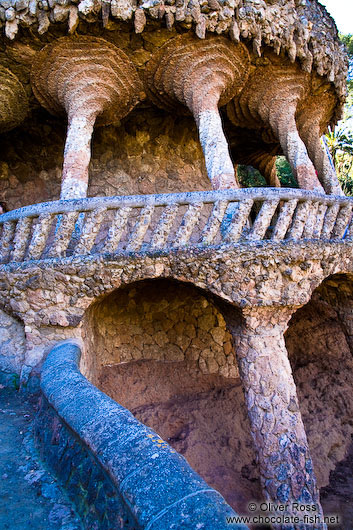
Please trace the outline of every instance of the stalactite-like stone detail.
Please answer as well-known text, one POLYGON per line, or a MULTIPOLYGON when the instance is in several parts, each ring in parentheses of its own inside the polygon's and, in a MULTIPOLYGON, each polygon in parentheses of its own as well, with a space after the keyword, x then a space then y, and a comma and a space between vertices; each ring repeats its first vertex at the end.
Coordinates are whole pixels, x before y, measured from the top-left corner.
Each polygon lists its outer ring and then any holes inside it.
POLYGON ((152 58, 146 67, 145 84, 147 92, 151 100, 158 106, 172 112, 182 109, 181 105, 188 108, 193 115, 199 130, 200 141, 204 152, 208 174, 214 189, 238 187, 235 177, 233 164, 230 158, 228 145, 223 132, 221 119, 219 114, 218 107, 224 105, 240 91, 248 76, 250 68, 250 58, 247 49, 241 44, 236 45, 221 37, 210 37, 204 40, 199 40, 193 36, 182 35, 167 42, 152 58))
POLYGON ((48 45, 39 52, 35 58, 31 75, 31 81, 34 93, 41 104, 52 114, 59 115, 66 112, 68 120, 68 128, 64 156, 63 174, 61 199, 86 197, 88 182, 88 167, 90 159, 90 146, 94 125, 105 125, 116 123, 134 107, 142 95, 142 84, 134 66, 124 52, 105 40, 93 37, 82 37, 76 38, 64 37, 48 45))
POLYGON ((228 0, 224 2, 199 0, 188 2, 177 0, 170 0, 166 3, 161 0, 150 0, 139 2, 135 0, 51 0, 19 0, 11 3, 6 0, 0 16, 0 25, 9 39, 15 39, 20 26, 34 26, 40 35, 48 31, 51 24, 67 22, 68 33, 72 33, 81 20, 91 23, 97 21, 105 27, 110 24, 110 18, 117 19, 127 24, 134 19, 135 32, 142 33, 149 19, 158 20, 170 30, 175 22, 183 24, 183 28, 193 30, 200 39, 204 39, 207 34, 212 33, 228 35, 235 42, 246 39, 251 43, 256 57, 260 57, 265 47, 270 47, 278 54, 285 53, 291 62, 297 61, 303 70, 309 72, 316 70, 318 74, 334 84, 339 100, 335 119, 339 118, 344 99, 348 64, 343 46, 339 41, 336 26, 324 7, 316 0, 305 1, 283 0, 228 0))
POLYGON ((9 70, 0 65, 0 132, 5 132, 14 128, 20 124, 26 117, 28 110, 28 99, 25 91, 19 79, 9 70))
MULTIPOLYGON (((295 503, 306 505, 315 505, 319 519, 324 520, 305 431, 299 408, 295 384, 285 345, 284 334, 287 328, 287 323, 293 310, 289 308, 254 308, 244 309, 242 324, 232 318, 231 308, 225 316, 228 326, 232 334, 247 406, 253 440, 258 459, 263 492, 267 500, 287 505, 285 510, 287 514, 295 515, 295 503)), ((313 529, 323 529, 327 527, 324 523, 309 525, 313 529)), ((283 529, 288 526, 279 524, 275 528, 283 529)))

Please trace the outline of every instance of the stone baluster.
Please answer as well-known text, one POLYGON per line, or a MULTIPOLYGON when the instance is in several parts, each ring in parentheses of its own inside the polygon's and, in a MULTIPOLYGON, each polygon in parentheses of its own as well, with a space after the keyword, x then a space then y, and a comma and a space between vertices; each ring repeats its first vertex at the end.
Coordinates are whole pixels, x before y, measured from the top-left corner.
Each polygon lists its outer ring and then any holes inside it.
POLYGON ((349 204, 345 205, 341 208, 339 212, 332 232, 331 237, 337 239, 342 239, 344 235, 348 225, 352 217, 352 212, 353 206, 350 202, 349 204))
POLYGON ((329 240, 331 238, 331 234, 333 230, 338 214, 340 207, 341 206, 337 203, 334 203, 330 204, 326 212, 322 231, 321 235, 321 239, 329 240))
POLYGON ((230 243, 234 243, 238 242, 242 234, 245 227, 249 222, 249 217, 254 201, 251 199, 245 199, 240 202, 236 203, 230 203, 225 214, 221 228, 222 235, 225 242, 230 243), (230 218, 228 220, 228 214, 230 218))
MULTIPOLYGON (((243 310, 243 320, 237 319, 233 309, 228 308, 225 317, 232 335, 247 407, 253 441, 258 459, 262 486, 265 500, 278 504, 283 504, 287 506, 285 513, 292 515, 299 515, 292 503, 304 505, 317 505, 316 515, 323 517, 316 481, 306 435, 300 412, 296 390, 284 340, 284 333, 293 311, 293 308, 266 308, 252 307, 243 310)), ((325 524, 304 526, 311 529, 326 529, 325 524)), ((303 526, 293 524, 291 528, 299 529, 303 526)), ((310 512, 299 512, 300 517, 310 512)), ((288 528, 287 524, 276 528, 288 528)))
POLYGON ((32 217, 24 217, 19 219, 17 223, 15 235, 14 237, 13 248, 11 255, 11 260, 16 262, 17 261, 22 261, 25 255, 32 224, 32 217))
POLYGON ((288 232, 288 239, 297 240, 301 239, 310 210, 312 202, 308 200, 303 201, 299 203, 296 210, 292 224, 288 232))
POLYGON ((32 88, 39 102, 52 114, 66 114, 68 119, 68 127, 64 153, 61 195, 61 199, 81 198, 86 196, 88 185, 88 169, 91 155, 90 146, 94 126, 116 123, 133 108, 142 96, 142 84, 134 66, 126 54, 112 44, 100 38, 79 36, 74 38, 63 37, 44 47, 35 57, 31 74, 32 88))
POLYGON ((225 104, 240 91, 245 82, 250 70, 250 61, 249 54, 245 46, 241 44, 236 45, 222 37, 209 37, 204 40, 188 35, 182 35, 167 42, 152 58, 147 65, 145 75, 145 86, 150 99, 159 107, 175 112, 183 112, 182 104, 193 114, 199 131, 200 142, 204 153, 207 172, 214 189, 231 188, 238 188, 233 163, 230 157, 228 144, 224 134, 218 107, 225 104))
POLYGON ((117 209, 110 227, 106 241, 103 248, 103 252, 111 253, 116 251, 123 234, 128 222, 129 216, 131 212, 131 207, 122 207, 117 209))
POLYGON ((142 208, 138 219, 132 232, 129 236, 129 240, 126 249, 128 252, 135 251, 139 250, 143 242, 146 233, 150 225, 153 214, 155 209, 154 205, 147 205, 143 208, 142 208))
POLYGON ((327 203, 320 203, 318 209, 316 217, 316 221, 312 235, 313 239, 320 239, 323 226, 326 212, 328 208, 328 207, 327 203))
POLYGON ((194 228, 197 224, 199 220, 203 206, 203 203, 196 203, 194 204, 189 204, 187 210, 184 215, 179 228, 177 232, 174 240, 172 246, 176 248, 186 246, 188 243, 192 234, 194 228))
POLYGON ((162 249, 166 244, 171 230, 176 217, 179 210, 179 204, 172 204, 165 207, 157 225, 154 231, 151 241, 151 249, 162 249))
POLYGON ((0 260, 2 263, 6 262, 9 256, 15 233, 16 227, 16 221, 10 221, 3 223, 1 238, 0 251, 0 260))
POLYGON ((279 203, 279 198, 274 200, 265 200, 261 207, 260 211, 257 216, 251 230, 246 239, 251 240, 262 240, 264 237, 279 203))
POLYGON ((284 202, 281 207, 279 215, 271 237, 272 241, 278 241, 283 240, 292 221, 294 213, 298 203, 298 199, 292 199, 284 202))
POLYGON ((54 214, 41 214, 34 228, 33 234, 29 245, 28 254, 28 258, 32 260, 36 260, 40 258, 45 248, 50 230, 52 226, 52 222, 54 218, 54 214))
POLYGON ((74 255, 85 255, 89 254, 94 244, 102 223, 104 219, 106 208, 97 208, 89 212, 86 212, 85 216, 83 229, 78 242, 76 246, 74 251, 74 255))
POLYGON ((219 229, 228 205, 228 201, 224 200, 219 200, 215 202, 213 207, 212 212, 202 232, 201 237, 201 245, 211 245, 214 240, 219 229))
POLYGON ((55 235, 54 240, 49 250, 48 256, 54 258, 65 257, 66 251, 74 232, 76 223, 79 216, 79 210, 70 212, 58 215, 55 235))
POLYGON ((309 210, 308 216, 304 227, 303 234, 303 238, 306 239, 311 239, 315 227, 319 205, 318 201, 315 202, 313 201, 309 210))

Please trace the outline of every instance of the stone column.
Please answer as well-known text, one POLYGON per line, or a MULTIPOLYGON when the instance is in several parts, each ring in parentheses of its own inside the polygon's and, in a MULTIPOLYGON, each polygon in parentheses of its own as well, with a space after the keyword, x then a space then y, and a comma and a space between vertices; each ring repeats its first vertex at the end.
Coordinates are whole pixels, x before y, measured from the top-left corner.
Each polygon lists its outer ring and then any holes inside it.
POLYGON ((91 155, 91 140, 94 127, 118 123, 120 119, 127 115, 140 99, 144 97, 142 84, 135 67, 126 54, 117 47, 101 38, 80 36, 75 38, 65 37, 56 40, 46 46, 36 54, 32 67, 31 78, 32 89, 39 102, 50 112, 55 115, 67 114, 68 128, 64 156, 62 185, 60 199, 74 199, 86 197, 88 185, 88 172, 91 155))
POLYGON ((145 89, 150 99, 159 107, 177 113, 183 112, 183 106, 189 109, 194 118, 198 128, 200 141, 205 158, 207 173, 214 189, 239 188, 229 150, 228 143, 224 134, 219 108, 231 100, 243 87, 249 74, 250 68, 250 59, 248 51, 244 45, 240 44, 236 45, 221 37, 209 37, 203 40, 187 35, 181 35, 169 41, 154 55, 147 65, 145 73, 145 89))
POLYGON ((296 178, 300 188, 314 191, 324 193, 323 188, 318 180, 314 166, 308 155, 305 145, 298 133, 295 118, 296 106, 290 102, 282 102, 281 100, 282 105, 278 104, 278 107, 273 111, 269 117, 269 121, 273 130, 278 138, 284 154, 288 161, 296 178))
MULTIPOLYGON (((323 515, 306 436, 298 404, 296 389, 286 349, 283 335, 292 312, 289 308, 250 308, 243 311, 244 320, 241 325, 230 325, 232 333, 250 421, 252 435, 258 459, 262 485, 265 500, 278 504, 286 504, 286 514, 303 516, 306 512, 297 511, 294 503, 305 505, 316 505, 318 510, 314 512, 320 519, 323 515)), ((321 523, 312 525, 292 525, 290 528, 307 528, 323 529, 327 526, 321 523)), ((282 528, 289 528, 287 524, 282 528)))
POLYGON ((68 127, 64 153, 64 160, 62 176, 62 181, 60 199, 66 199, 81 198, 87 196, 88 180, 89 180, 88 169, 91 156, 91 140, 96 119, 96 112, 87 112, 82 114, 76 113, 68 116, 68 127))
POLYGON ((296 116, 299 107, 303 106, 310 92, 310 75, 302 70, 297 64, 283 62, 283 58, 270 53, 266 57, 266 63, 259 64, 251 73, 242 91, 227 107, 228 116, 233 124, 238 127, 245 127, 256 131, 263 129, 269 129, 277 140, 292 169, 300 188, 324 193, 324 190, 316 174, 316 170, 309 156, 305 145, 298 132, 296 121, 296 116))

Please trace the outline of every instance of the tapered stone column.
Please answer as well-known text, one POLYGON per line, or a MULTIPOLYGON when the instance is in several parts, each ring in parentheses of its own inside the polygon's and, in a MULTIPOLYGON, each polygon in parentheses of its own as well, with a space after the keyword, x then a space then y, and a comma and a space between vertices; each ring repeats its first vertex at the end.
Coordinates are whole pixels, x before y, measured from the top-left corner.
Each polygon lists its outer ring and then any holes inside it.
MULTIPOLYGON (((317 511, 313 512, 322 517, 322 512, 306 435, 299 408, 296 390, 283 336, 292 313, 289 308, 251 308, 243 311, 244 320, 242 324, 234 324, 228 316, 228 323, 232 334, 247 406, 253 440, 258 458, 263 492, 266 500, 274 503, 287 505, 286 513, 303 517, 304 512, 297 511, 295 503, 303 505, 317 505, 317 511)), ((316 524, 303 526, 293 524, 290 528, 323 529, 327 527, 323 524, 316 524)))
POLYGON ((182 35, 167 42, 152 58, 146 67, 145 78, 145 86, 148 96, 157 106, 175 113, 185 112, 182 106, 186 107, 193 115, 197 125, 201 144, 205 158, 207 173, 214 189, 231 188, 237 188, 238 184, 236 180, 233 162, 230 157, 228 144, 223 131, 222 123, 218 108, 226 103, 239 92, 246 82, 250 69, 250 60, 248 51, 243 44, 234 45, 228 40, 222 37, 207 37, 204 41, 189 35, 182 35))
POLYGON ((301 70, 299 66, 291 63, 281 64, 282 59, 270 54, 267 58, 267 63, 258 66, 251 74, 240 95, 235 98, 227 107, 229 117, 233 124, 240 127, 259 129, 270 127, 279 142, 283 152, 291 166, 294 175, 301 188, 320 192, 325 192, 317 176, 315 168, 309 156, 305 145, 298 132, 296 121, 296 115, 299 103, 303 101, 310 91, 311 78, 309 74, 301 70))
POLYGON ((61 199, 81 198, 86 196, 88 184, 88 168, 91 155, 91 140, 94 126, 114 124, 129 113, 143 95, 142 83, 133 64, 125 53, 112 44, 102 39, 93 37, 82 37, 76 38, 64 37, 53 42, 42 49, 35 58, 31 75, 32 88, 39 102, 50 112, 55 115, 66 114, 68 119, 68 128, 64 154, 61 199))
POLYGON ((305 106, 297 113, 296 120, 299 133, 301 138, 305 144, 309 155, 317 171, 318 176, 327 194, 344 195, 340 185, 338 179, 334 165, 320 139, 332 117, 337 103, 336 98, 333 92, 325 89, 325 85, 320 87, 308 98, 305 106))

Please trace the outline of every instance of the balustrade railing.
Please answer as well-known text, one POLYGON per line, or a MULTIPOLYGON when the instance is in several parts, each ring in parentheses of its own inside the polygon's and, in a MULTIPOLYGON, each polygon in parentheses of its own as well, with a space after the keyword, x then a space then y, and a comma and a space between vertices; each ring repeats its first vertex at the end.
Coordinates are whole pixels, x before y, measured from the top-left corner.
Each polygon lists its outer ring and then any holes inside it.
POLYGON ((230 246, 262 241, 271 242, 309 240, 334 241, 353 238, 352 212, 353 208, 353 198, 326 196, 302 190, 273 188, 249 188, 249 189, 103 198, 92 198, 51 202, 26 207, 0 215, 1 242, 0 247, 0 264, 104 253, 124 255, 134 252, 159 253, 172 250, 192 248, 198 249, 223 245, 230 246))

